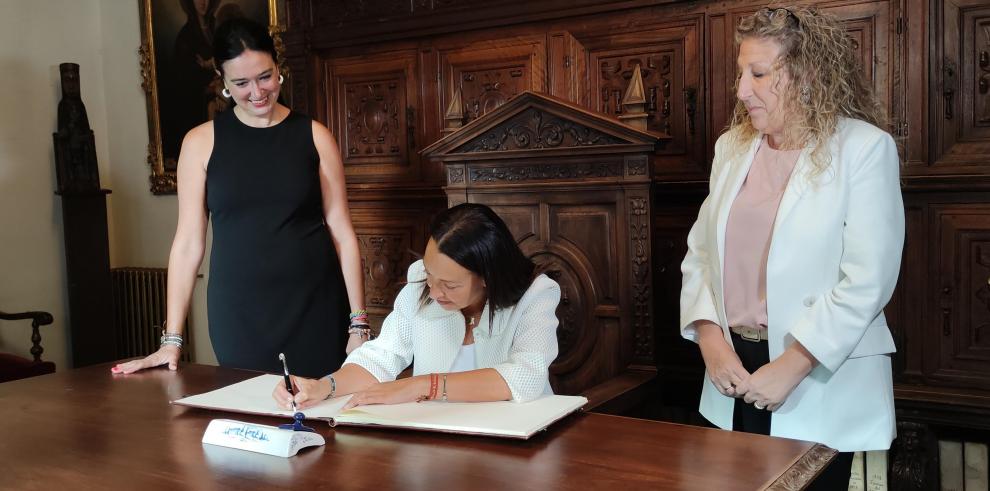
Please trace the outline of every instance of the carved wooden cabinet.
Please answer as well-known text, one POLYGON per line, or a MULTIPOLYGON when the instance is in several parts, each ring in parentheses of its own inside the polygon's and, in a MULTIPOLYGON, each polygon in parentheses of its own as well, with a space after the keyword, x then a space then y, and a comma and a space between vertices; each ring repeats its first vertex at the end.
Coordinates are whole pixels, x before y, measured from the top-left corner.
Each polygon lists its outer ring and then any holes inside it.
POLYGON ((650 156, 664 136, 637 130, 563 100, 527 91, 424 150, 424 157, 442 162, 446 171, 448 204, 475 202, 490 205, 506 222, 525 253, 561 285, 562 297, 557 312, 560 323, 558 331, 560 354, 551 367, 551 381, 557 393, 584 393, 632 370, 645 373, 644 382, 655 372, 652 311, 650 156))
POLYGON ((932 68, 929 98, 932 138, 931 153, 928 166, 912 171, 930 174, 990 173, 990 3, 978 0, 945 0, 934 4, 933 13, 940 21, 932 26, 931 62, 932 68))
POLYGON ((421 107, 419 100, 420 93, 417 75, 418 61, 417 52, 412 50, 382 53, 372 56, 359 56, 325 59, 322 64, 327 85, 326 110, 331 129, 336 136, 349 182, 361 182, 373 180, 417 179, 420 172, 416 150, 417 134, 416 116, 421 107))
POLYGON ((436 51, 439 59, 440 77, 439 89, 441 108, 448 108, 452 98, 460 96, 464 115, 462 124, 472 121, 500 106, 514 96, 524 91, 545 91, 546 77, 546 36, 521 36, 512 38, 477 42, 465 45, 450 41, 437 43, 436 51))
POLYGON ((933 276, 928 286, 928 298, 937 299, 937 308, 928 311, 927 325, 938 326, 937 349, 928 352, 926 375, 945 384, 958 387, 990 390, 990 204, 941 204, 930 207, 931 240, 938 262, 932 262, 933 276))
MULTIPOLYGON (((407 246, 419 251, 431 213, 451 202, 468 199, 491 204, 505 217, 528 252, 551 266, 566 289, 561 345, 567 351, 555 367, 555 382, 568 390, 601 381, 578 361, 592 355, 605 375, 645 363, 648 343, 659 375, 658 411, 636 414, 693 423, 704 370, 696 345, 679 338, 677 307, 686 235, 706 194, 710 155, 735 106, 736 53, 733 30, 739 19, 766 5, 766 1, 546 0, 453 1, 449 0, 379 1, 287 0, 286 58, 293 71, 293 105, 333 126, 345 154, 349 196, 365 259, 367 291, 378 313, 385 313, 411 254, 397 252, 407 246), (450 130, 488 121, 494 129, 509 122, 488 120, 527 91, 548 92, 588 127, 605 127, 622 116, 619 101, 638 66, 643 79, 648 130, 669 135, 645 156, 649 197, 643 208, 597 186, 631 182, 608 167, 589 167, 599 155, 578 144, 583 161, 573 156, 527 168, 537 155, 551 155, 555 149, 509 150, 479 134, 472 153, 445 147, 434 162, 418 154, 450 130), (621 316, 633 314, 635 291, 624 286, 632 269, 632 222, 644 218, 650 250, 641 266, 651 272, 649 338, 621 316), (583 235, 592 229, 609 231, 590 244, 583 235), (615 339, 631 346, 606 356, 599 351, 616 349, 615 339)), ((990 10, 987 0, 836 0, 810 3, 840 17, 856 45, 866 73, 890 114, 889 127, 901 154, 907 233, 901 279, 886 313, 899 350, 894 356, 895 393, 902 439, 890 458, 905 480, 913 479, 912 451, 931 452, 932 437, 948 430, 990 429, 990 379, 986 345, 988 327, 986 238, 990 225, 990 10)))

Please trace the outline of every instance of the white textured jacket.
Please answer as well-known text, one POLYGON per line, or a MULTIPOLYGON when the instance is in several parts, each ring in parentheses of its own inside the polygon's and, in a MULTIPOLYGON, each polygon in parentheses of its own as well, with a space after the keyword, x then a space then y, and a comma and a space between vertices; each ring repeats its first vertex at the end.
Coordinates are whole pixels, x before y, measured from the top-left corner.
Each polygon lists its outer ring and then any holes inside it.
MULTIPOLYGON (((502 376, 511 391, 513 401, 526 402, 552 392, 549 382, 549 366, 558 354, 556 331, 558 320, 555 314, 560 298, 559 284, 544 275, 539 275, 515 306, 496 311, 489 330, 489 307, 486 303, 479 324, 473 329, 477 368, 493 368, 502 376)), ((434 302, 422 307, 419 300, 427 278, 422 261, 416 261, 407 269, 408 284, 401 290, 394 303, 394 310, 386 317, 379 337, 363 344, 346 358, 345 364, 352 363, 363 367, 381 382, 394 380, 398 374, 414 361, 414 375, 448 372, 460 349, 465 335, 465 321, 459 311, 447 311, 434 302)))
MULTIPOLYGON (((842 119, 829 143, 832 159, 830 169, 809 180, 806 173, 810 168, 809 148, 802 152, 781 200, 775 220, 766 267, 769 358, 776 359, 796 339, 820 362, 798 386, 772 416, 771 435, 823 443, 841 451, 887 449, 895 434, 894 409, 890 355, 896 349, 882 310, 891 297, 897 279, 904 237, 904 212, 899 182, 899 159, 891 135, 863 121, 842 119)), ((762 134, 756 138, 743 155, 730 156, 726 134, 717 141, 710 182, 710 192, 688 237, 688 252, 682 264, 683 279, 680 300, 681 333, 686 339, 698 341, 693 321, 705 319, 718 323, 731 347, 724 304, 723 273, 726 222, 732 205, 748 173, 762 134)), ((721 395, 706 376, 700 406, 701 413, 720 428, 731 429, 734 398, 721 395)))

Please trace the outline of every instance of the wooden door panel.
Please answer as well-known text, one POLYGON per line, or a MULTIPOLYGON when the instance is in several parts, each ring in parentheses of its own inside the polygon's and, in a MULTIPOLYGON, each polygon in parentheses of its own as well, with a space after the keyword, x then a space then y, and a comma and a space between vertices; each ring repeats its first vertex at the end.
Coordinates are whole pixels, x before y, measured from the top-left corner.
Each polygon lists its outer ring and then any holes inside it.
POLYGON ((346 174, 352 182, 417 177, 420 173, 417 152, 416 115, 419 105, 419 98, 416 75, 417 69, 417 57, 415 51, 407 51, 346 58, 324 60, 325 81, 328 92, 326 113, 331 127, 338 140, 346 174))
POLYGON ((509 39, 479 42, 471 45, 446 48, 442 46, 438 48, 441 74, 441 115, 445 112, 455 94, 460 91, 465 124, 500 106, 513 96, 525 90, 546 91, 546 39, 542 35, 509 39))
POLYGON ((705 141, 704 92, 701 82, 700 41, 702 22, 700 16, 641 28, 635 31, 611 33, 604 35, 575 34, 575 38, 586 54, 588 96, 587 107, 610 116, 617 117, 623 112, 621 101, 635 66, 640 66, 646 99, 647 129, 673 137, 658 149, 653 174, 658 178, 670 177, 680 179, 707 176, 705 141))
POLYGON ((491 206, 506 222, 525 254, 533 259, 548 276, 557 281, 561 288, 561 300, 557 310, 559 326, 557 331, 559 354, 550 369, 553 388, 560 393, 575 393, 605 380, 622 367, 622 330, 620 326, 619 258, 617 254, 620 232, 616 227, 617 202, 615 193, 590 192, 585 196, 577 196, 571 193, 510 193, 475 194, 471 200, 491 206))
POLYGON ((937 328, 938 337, 941 348, 931 372, 932 376, 960 386, 990 389, 990 205, 946 205, 933 207, 932 213, 937 239, 939 283, 932 285, 935 289, 930 298, 938 298, 938 303, 930 314, 928 325, 937 328))
POLYGON ((932 104, 930 115, 933 132, 932 155, 926 173, 990 173, 990 5, 978 0, 948 0, 942 3, 941 23, 934 25, 936 41, 932 54, 933 68, 930 100, 932 104))

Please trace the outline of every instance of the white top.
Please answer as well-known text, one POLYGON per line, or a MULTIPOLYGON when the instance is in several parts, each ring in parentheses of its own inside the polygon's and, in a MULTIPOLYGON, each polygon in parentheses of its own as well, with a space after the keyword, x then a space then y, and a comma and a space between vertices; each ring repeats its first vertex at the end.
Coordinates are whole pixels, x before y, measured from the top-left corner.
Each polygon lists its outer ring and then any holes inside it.
POLYGON ((467 345, 462 345, 449 371, 450 372, 463 372, 477 369, 476 363, 475 348, 474 343, 467 345))
MULTIPOLYGON (((511 391, 513 401, 524 402, 553 393, 549 383, 549 366, 558 354, 556 331, 558 322, 555 312, 560 300, 560 286, 545 275, 538 275, 516 305, 495 311, 490 325, 488 304, 483 310, 478 325, 473 327, 476 368, 493 368, 502 376, 511 391)), ((465 337, 465 321, 460 311, 446 311, 434 301, 421 307, 420 296, 425 284, 425 270, 421 260, 409 265, 407 283, 396 298, 393 311, 386 317, 378 338, 364 343, 347 357, 345 364, 352 363, 363 367, 380 381, 390 381, 412 363, 414 375, 448 372, 457 356, 465 337)))

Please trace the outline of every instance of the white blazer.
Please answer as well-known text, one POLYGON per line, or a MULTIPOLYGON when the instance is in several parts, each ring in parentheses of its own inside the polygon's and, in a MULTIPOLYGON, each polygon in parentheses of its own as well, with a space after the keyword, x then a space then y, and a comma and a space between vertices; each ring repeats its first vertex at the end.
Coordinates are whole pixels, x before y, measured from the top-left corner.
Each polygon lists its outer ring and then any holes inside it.
MULTIPOLYGON (((796 339, 820 362, 772 416, 771 435, 823 443, 840 451, 887 449, 895 435, 895 424, 890 354, 896 350, 882 310, 890 298, 897 279, 904 237, 904 211, 899 182, 899 159, 891 135, 861 120, 842 119, 829 143, 832 159, 830 169, 810 179, 810 148, 803 149, 781 200, 773 228, 766 269, 769 357, 773 361, 796 339)), ((709 193, 688 236, 688 252, 682 264, 683 279, 680 300, 680 320, 682 337, 697 342, 694 320, 710 320, 721 325, 726 342, 732 345, 726 319, 723 291, 723 268, 726 225, 730 209, 748 173, 762 135, 753 140, 745 154, 730 156, 729 134, 721 136, 716 144, 709 193)), ((731 429, 734 398, 723 396, 705 376, 700 406, 701 414, 722 429, 731 429)))
MULTIPOLYGON (((473 330, 477 368, 493 368, 503 377, 511 392, 513 401, 525 402, 553 393, 549 383, 549 367, 558 354, 556 331, 558 321, 555 312, 560 299, 560 286, 546 275, 538 275, 516 305, 495 311, 493 322, 489 325, 489 307, 486 303, 479 323, 473 330)), ((465 333, 464 318, 459 311, 447 311, 434 302, 420 308, 420 298, 426 276, 422 260, 414 262, 407 270, 407 283, 396 298, 393 311, 386 317, 379 337, 363 344, 349 355, 344 364, 352 363, 363 367, 380 381, 391 381, 414 361, 414 375, 449 372, 462 345, 465 333)))

